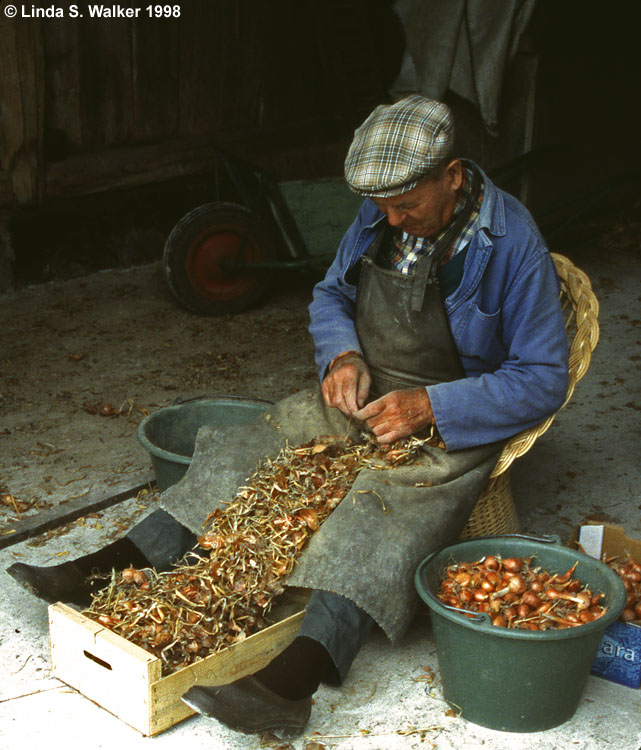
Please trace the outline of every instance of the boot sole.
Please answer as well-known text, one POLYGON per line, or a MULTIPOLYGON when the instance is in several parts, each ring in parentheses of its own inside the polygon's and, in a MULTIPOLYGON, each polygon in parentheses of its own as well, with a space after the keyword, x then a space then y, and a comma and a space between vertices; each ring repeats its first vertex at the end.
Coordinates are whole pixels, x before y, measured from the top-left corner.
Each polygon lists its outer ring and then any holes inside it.
POLYGON ((240 726, 231 720, 216 715, 210 710, 209 702, 199 701, 196 696, 188 697, 182 696, 182 701, 196 712, 202 715, 216 720, 233 730, 248 735, 259 734, 265 732, 270 732, 280 739, 294 739, 301 736, 305 729, 306 724, 287 724, 280 722, 271 723, 267 722, 263 724, 250 727, 240 726))
POLYGON ((47 596, 34 585, 29 579, 26 573, 19 568, 15 569, 15 564, 6 569, 6 571, 21 587, 33 595, 49 604, 53 604, 56 600, 47 596))

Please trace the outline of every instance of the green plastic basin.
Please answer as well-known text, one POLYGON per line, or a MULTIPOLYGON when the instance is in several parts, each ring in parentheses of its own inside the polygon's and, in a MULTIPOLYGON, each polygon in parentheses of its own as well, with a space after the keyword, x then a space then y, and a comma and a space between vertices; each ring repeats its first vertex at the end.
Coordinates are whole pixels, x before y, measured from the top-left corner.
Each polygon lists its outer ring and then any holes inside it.
POLYGON ((201 427, 210 425, 229 426, 248 423, 255 419, 272 405, 270 401, 232 396, 216 397, 182 401, 177 400, 173 405, 159 409, 146 417, 139 423, 137 434, 140 444, 150 453, 152 464, 159 489, 163 491, 182 479, 191 464, 198 432, 201 427))
POLYGON ((415 577, 416 590, 429 608, 438 658, 444 697, 465 720, 494 729, 515 732, 535 732, 555 727, 571 718, 576 711, 606 627, 619 616, 626 603, 626 590, 617 574, 601 562, 562 545, 557 537, 540 539, 511 535, 472 539, 453 545, 429 556, 419 565, 415 577), (603 593, 607 612, 595 621, 577 627, 545 631, 530 631, 492 626, 487 615, 466 616, 456 609, 445 605, 436 597, 443 569, 457 562, 472 562, 492 554, 508 557, 534 557, 534 563, 553 573, 564 573, 578 560, 574 576, 595 593, 603 593))

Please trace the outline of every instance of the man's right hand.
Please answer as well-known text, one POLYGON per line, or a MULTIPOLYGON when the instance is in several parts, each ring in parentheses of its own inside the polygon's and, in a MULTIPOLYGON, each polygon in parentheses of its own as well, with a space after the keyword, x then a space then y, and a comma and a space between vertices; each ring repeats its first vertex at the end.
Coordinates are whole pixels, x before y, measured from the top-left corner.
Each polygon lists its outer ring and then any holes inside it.
POLYGON ((330 371, 321 384, 322 392, 325 403, 331 407, 337 408, 345 415, 349 417, 365 405, 371 383, 371 378, 368 367, 361 356, 356 352, 348 352, 335 359, 330 371))

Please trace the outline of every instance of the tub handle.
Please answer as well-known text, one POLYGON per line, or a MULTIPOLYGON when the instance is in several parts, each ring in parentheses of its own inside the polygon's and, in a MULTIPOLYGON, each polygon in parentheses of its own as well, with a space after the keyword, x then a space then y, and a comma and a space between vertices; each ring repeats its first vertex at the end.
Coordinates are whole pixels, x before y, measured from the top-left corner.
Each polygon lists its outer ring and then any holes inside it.
MULTIPOLYGON (((424 594, 441 608, 446 609, 454 613, 464 615, 470 621, 483 626, 493 626, 489 614, 485 612, 477 612, 444 604, 432 591, 428 585, 422 585, 422 589, 424 594)), ((425 558, 418 567, 415 574, 415 581, 418 585, 419 580, 423 584, 424 569, 429 563, 439 552, 435 551, 425 558)))
POLYGON ((541 535, 539 536, 515 533, 507 533, 509 534, 491 535, 481 536, 473 538, 473 541, 500 538, 511 538, 543 543, 561 545, 561 537, 555 534, 547 535, 541 535))
POLYGON ((476 612, 462 608, 459 608, 447 605, 439 601, 439 604, 445 609, 452 611, 452 612, 465 615, 467 619, 473 622, 484 625, 492 625, 491 618, 487 612, 476 612))

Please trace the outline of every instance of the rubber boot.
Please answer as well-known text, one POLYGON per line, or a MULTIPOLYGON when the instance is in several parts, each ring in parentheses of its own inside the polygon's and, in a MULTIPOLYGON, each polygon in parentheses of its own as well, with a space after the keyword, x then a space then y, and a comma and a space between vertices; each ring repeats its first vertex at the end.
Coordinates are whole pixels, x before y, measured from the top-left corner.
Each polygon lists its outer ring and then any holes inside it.
POLYGON ((223 686, 193 686, 182 696, 182 700, 195 711, 218 720, 233 730, 251 734, 269 731, 281 738, 287 739, 299 736, 304 730, 310 715, 313 695, 332 663, 330 655, 321 644, 310 638, 298 635, 288 647, 262 670, 253 675, 223 686))
POLYGON ((150 567, 149 561, 127 536, 97 551, 76 560, 53 566, 41 567, 18 563, 12 565, 6 570, 20 585, 35 595, 49 603, 61 601, 85 607, 91 603, 91 595, 105 586, 108 582, 108 577, 112 569, 121 570, 129 566, 137 568, 150 567))

